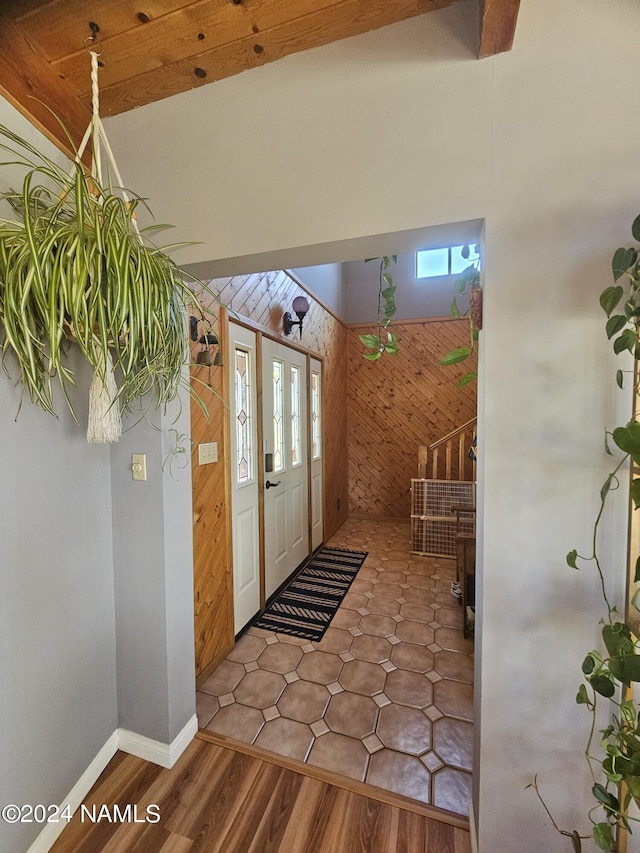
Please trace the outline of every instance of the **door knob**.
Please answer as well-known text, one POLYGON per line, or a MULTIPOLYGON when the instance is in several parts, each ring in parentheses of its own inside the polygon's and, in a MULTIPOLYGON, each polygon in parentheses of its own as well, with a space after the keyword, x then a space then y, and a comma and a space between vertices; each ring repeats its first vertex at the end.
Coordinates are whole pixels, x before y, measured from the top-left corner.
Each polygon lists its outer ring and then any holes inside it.
POLYGON ((268 479, 265 484, 266 488, 268 489, 270 488, 279 486, 281 484, 281 480, 274 482, 270 482, 268 479))

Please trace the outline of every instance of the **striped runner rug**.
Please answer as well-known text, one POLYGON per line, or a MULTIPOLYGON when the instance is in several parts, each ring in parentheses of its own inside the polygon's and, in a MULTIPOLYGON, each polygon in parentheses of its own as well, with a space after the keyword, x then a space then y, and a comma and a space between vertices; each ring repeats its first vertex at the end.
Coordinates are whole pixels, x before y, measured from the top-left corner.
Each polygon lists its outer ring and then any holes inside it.
POLYGON ((337 548, 324 547, 311 559, 253 622, 253 626, 318 642, 324 634, 368 553, 337 548))

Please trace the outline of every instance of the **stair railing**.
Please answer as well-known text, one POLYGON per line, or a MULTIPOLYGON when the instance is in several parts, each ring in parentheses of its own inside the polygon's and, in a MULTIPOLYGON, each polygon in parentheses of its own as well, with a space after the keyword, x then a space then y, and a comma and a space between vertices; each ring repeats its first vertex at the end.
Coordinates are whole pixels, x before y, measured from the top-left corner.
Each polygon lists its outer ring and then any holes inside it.
POLYGON ((430 445, 421 445, 418 449, 418 477, 422 479, 436 479, 470 481, 475 481, 476 469, 475 460, 471 459, 468 452, 476 432, 477 422, 476 416, 430 445), (454 471, 458 475, 453 477, 454 471))

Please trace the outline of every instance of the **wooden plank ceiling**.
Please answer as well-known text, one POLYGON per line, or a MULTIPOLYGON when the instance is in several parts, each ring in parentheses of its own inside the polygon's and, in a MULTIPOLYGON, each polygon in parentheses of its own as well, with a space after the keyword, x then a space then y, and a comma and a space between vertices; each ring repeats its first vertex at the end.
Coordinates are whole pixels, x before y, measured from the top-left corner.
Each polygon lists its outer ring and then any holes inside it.
MULTIPOLYGON (((0 92, 61 147, 69 147, 51 110, 62 118, 75 141, 80 139, 90 116, 90 70, 87 50, 93 30, 100 55, 100 111, 103 116, 113 115, 201 86, 300 51, 359 34, 449 6, 459 0, 8 0, 0 4, 0 92)), ((480 0, 479 58, 511 49, 520 0, 480 0)), ((473 4, 468 4, 469 14, 478 14, 473 4)))

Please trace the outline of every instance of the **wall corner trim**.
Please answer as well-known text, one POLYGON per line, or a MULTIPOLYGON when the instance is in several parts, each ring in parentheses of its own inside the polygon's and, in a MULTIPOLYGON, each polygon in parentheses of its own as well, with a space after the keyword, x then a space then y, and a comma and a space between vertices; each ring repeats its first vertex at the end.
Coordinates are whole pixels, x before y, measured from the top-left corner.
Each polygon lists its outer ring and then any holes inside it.
POLYGON ((176 762, 198 731, 197 715, 193 715, 174 740, 169 744, 158 741, 125 729, 119 729, 118 734, 118 749, 166 768, 171 768, 176 762))
MULTIPOLYGON (((68 805, 72 814, 78 809, 83 800, 117 751, 119 744, 119 733, 117 728, 110 736, 60 805, 60 812, 68 805)), ((58 822, 47 823, 43 829, 28 849, 27 853, 47 853, 67 825, 67 821, 63 819, 58 822)))
POLYGON ((477 831, 474 811, 473 802, 470 804, 469 821, 470 840, 471 846, 471 853, 478 853, 477 831))
MULTIPOLYGON (((175 739, 168 745, 124 729, 116 729, 111 735, 60 805, 60 812, 69 805, 69 811, 74 814, 96 781, 118 750, 131 754, 166 768, 172 768, 198 731, 197 716, 193 715, 175 739)), ((27 853, 47 853, 67 825, 67 819, 48 823, 28 849, 27 853)))

